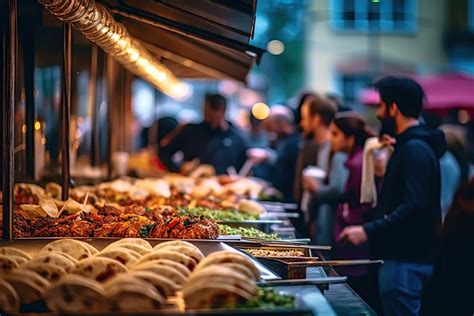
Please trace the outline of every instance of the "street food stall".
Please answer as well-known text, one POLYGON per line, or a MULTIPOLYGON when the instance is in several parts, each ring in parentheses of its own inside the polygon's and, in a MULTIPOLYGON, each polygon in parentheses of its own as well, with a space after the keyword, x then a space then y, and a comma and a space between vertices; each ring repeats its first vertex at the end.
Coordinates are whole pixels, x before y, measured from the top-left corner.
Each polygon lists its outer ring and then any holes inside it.
POLYGON ((167 96, 178 97, 187 91, 182 78, 235 79, 243 82, 253 63, 258 63, 264 50, 247 44, 254 32, 256 1, 248 0, 230 1, 38 0, 10 0, 1 2, 2 59, 2 216, 0 252, 0 311, 10 313, 79 313, 124 314, 149 313, 166 315, 203 314, 334 315, 337 311, 332 307, 340 292, 357 303, 349 307, 371 314, 372 310, 344 283, 347 279, 334 273, 331 266, 353 264, 379 264, 375 261, 326 261, 323 254, 331 247, 308 244, 308 240, 295 239, 289 219, 297 215, 292 204, 260 201, 261 195, 271 184, 254 178, 219 176, 208 166, 201 166, 189 176, 163 172, 152 177, 115 176, 112 153, 126 148, 130 116, 131 83, 133 76, 141 77, 167 96), (78 132, 72 129, 71 111, 74 100, 76 75, 81 67, 89 71, 87 99, 92 127, 90 166, 98 166, 103 160, 107 168, 102 176, 91 180, 71 172, 71 136, 78 132), (54 123, 48 115, 43 123, 37 120, 35 67, 58 62, 60 72, 57 119, 57 165, 38 174, 45 142, 41 129, 54 123), (100 122, 102 108, 97 105, 98 94, 107 95, 105 125, 100 122), (20 100, 24 106, 24 121, 19 127, 16 108, 20 100), (19 152, 16 146, 17 129, 25 143, 19 152), (100 158, 104 133, 106 146, 105 159, 100 158))

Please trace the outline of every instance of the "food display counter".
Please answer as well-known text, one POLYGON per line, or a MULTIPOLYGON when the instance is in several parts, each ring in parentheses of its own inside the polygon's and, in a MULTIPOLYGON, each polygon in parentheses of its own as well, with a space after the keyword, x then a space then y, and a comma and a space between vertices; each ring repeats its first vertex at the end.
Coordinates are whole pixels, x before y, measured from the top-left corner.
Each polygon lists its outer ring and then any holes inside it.
MULTIPOLYGON (((254 62, 258 62, 263 50, 247 45, 254 28, 256 1, 240 0, 222 10, 211 1, 179 2, 182 7, 178 11, 166 1, 151 2, 112 0, 7 0, 0 4, 0 13, 3 38, 1 65, 3 82, 2 117, 2 205, 0 255, 0 313, 38 314, 167 315, 222 315, 336 315, 341 304, 349 308, 357 301, 360 311, 368 315, 374 313, 345 285, 346 277, 336 275, 330 266, 340 264, 324 261, 324 253, 331 247, 310 245, 308 240, 297 240, 290 220, 298 216, 295 204, 259 201, 270 184, 254 178, 215 175, 210 166, 201 166, 188 176, 162 172, 154 177, 112 177, 111 153, 117 148, 117 138, 126 138, 126 131, 116 129, 117 121, 126 122, 126 110, 110 106, 130 102, 130 94, 122 93, 123 85, 130 89, 132 73, 149 81, 165 94, 179 96, 183 86, 174 71, 186 77, 243 80, 254 62), (22 37, 22 51, 26 121, 21 130, 26 140, 26 170, 20 179, 15 173, 15 106, 18 96, 18 24, 23 27, 30 14, 40 14, 42 21, 32 20, 39 28, 48 29, 44 24, 61 25, 61 55, 51 57, 61 60, 61 95, 58 140, 62 158, 57 170, 40 178, 35 170, 35 112, 33 78, 34 74, 35 46, 22 37), (92 52, 91 74, 97 74, 98 47, 104 51, 104 86, 109 96, 104 130, 107 134, 106 176, 80 180, 95 185, 78 185, 72 181, 69 155, 71 150, 70 136, 73 63, 85 57, 74 53, 73 32, 81 35, 92 52), (194 10, 201 5, 212 10, 201 20, 194 10)), ((91 165, 96 167, 99 135, 98 108, 93 106, 91 165)), ((98 93, 97 78, 90 78, 91 95, 98 93)), ((35 38, 35 27, 31 28, 31 40, 35 38)))

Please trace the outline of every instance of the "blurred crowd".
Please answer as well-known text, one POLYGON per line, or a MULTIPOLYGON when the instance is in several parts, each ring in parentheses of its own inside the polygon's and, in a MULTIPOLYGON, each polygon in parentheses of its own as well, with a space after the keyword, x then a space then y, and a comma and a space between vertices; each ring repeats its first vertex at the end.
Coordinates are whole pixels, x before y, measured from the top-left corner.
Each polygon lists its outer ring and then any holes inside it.
POLYGON ((207 95, 204 102, 204 120, 200 123, 181 126, 173 119, 167 117, 158 123, 159 156, 162 167, 172 171, 188 174, 200 164, 211 164, 219 174, 227 173, 236 176, 252 175, 270 181, 281 193, 281 200, 299 204, 300 217, 293 222, 299 237, 310 237, 313 243, 333 246, 331 257, 335 259, 354 259, 371 258, 385 260, 380 267, 364 266, 339 269, 339 273, 349 276, 348 284, 379 314, 392 315, 446 314, 472 314, 474 310, 472 291, 464 290, 472 281, 474 221, 474 181, 469 174, 470 166, 466 141, 456 126, 442 125, 442 120, 434 115, 423 113, 424 94, 420 84, 408 78, 387 76, 373 84, 380 95, 380 103, 376 114, 381 123, 378 131, 370 128, 363 116, 345 107, 338 98, 310 92, 302 93, 296 110, 282 104, 273 105, 267 119, 259 120, 249 113, 250 130, 243 132, 226 119, 227 100, 221 95, 207 95))

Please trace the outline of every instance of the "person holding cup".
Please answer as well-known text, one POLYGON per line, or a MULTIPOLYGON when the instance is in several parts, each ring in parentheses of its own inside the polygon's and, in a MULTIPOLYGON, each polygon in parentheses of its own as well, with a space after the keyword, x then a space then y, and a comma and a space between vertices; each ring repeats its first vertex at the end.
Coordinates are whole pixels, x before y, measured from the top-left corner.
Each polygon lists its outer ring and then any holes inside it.
MULTIPOLYGON (((347 159, 345 163, 345 167, 348 171, 348 178, 341 198, 341 202, 336 209, 336 215, 334 233, 335 237, 334 250, 334 256, 338 259, 364 259, 369 257, 369 248, 367 244, 359 245, 356 246, 339 241, 338 237, 344 228, 351 225, 361 225, 373 219, 373 209, 370 203, 360 203, 363 157, 363 148, 366 140, 372 135, 367 126, 365 119, 355 112, 340 112, 336 116, 331 126, 331 147, 334 152, 342 152, 347 154, 347 159)), ((365 266, 358 267, 342 267, 337 270, 340 274, 348 276, 348 283, 368 304, 375 309, 379 309, 380 304, 377 293, 377 283, 376 274, 371 271, 365 266)))

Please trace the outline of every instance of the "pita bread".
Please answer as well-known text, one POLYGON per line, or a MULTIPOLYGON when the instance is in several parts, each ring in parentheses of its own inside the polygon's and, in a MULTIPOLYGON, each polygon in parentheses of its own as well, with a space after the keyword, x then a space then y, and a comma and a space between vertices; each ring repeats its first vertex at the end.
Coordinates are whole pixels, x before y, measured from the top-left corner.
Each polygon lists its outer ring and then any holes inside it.
POLYGON ((166 298, 175 294, 179 287, 175 282, 165 276, 159 275, 153 272, 147 271, 143 271, 135 270, 137 271, 132 271, 128 274, 138 278, 141 280, 153 285, 159 294, 166 298))
POLYGON ((131 250, 125 248, 117 247, 113 249, 111 249, 105 250, 97 254, 96 257, 101 257, 110 258, 115 260, 121 263, 126 266, 133 266, 138 260, 139 256, 134 254, 131 250))
POLYGON ((80 261, 70 273, 81 275, 99 282, 104 282, 120 273, 127 272, 127 268, 119 262, 113 259, 101 257, 93 257, 80 261))
POLYGON ((254 282, 243 281, 243 280, 221 275, 212 276, 202 277, 196 279, 189 283, 189 287, 200 287, 210 283, 217 284, 223 284, 228 285, 234 287, 251 295, 252 296, 256 296, 258 293, 258 288, 254 282))
POLYGON ((225 284, 203 283, 204 284, 194 285, 183 289, 183 297, 187 309, 199 309, 210 308, 221 305, 226 307, 231 306, 236 306, 240 303, 254 298, 251 294, 230 285, 225 284))
POLYGON ((47 290, 44 295, 44 299, 49 309, 53 312, 70 312, 75 313, 101 311, 105 302, 106 293, 101 284, 93 280, 84 278, 76 275, 68 275, 47 290))
POLYGON ((159 294, 157 292, 139 284, 126 284, 122 286, 109 289, 107 299, 107 305, 110 310, 135 312, 140 311, 153 310, 158 308, 165 303, 165 299, 159 294))
POLYGON ((5 255, 12 255, 22 257, 28 260, 32 259, 31 258, 31 256, 25 252, 17 248, 11 247, 0 247, 0 254, 5 255))
POLYGON ((151 284, 146 282, 139 278, 131 275, 127 273, 123 273, 112 278, 103 284, 103 286, 106 291, 107 292, 112 289, 117 287, 121 287, 125 285, 137 285, 145 287, 153 291, 156 291, 155 287, 151 284))
POLYGON ((80 260, 88 258, 92 256, 92 254, 87 246, 84 245, 84 243, 73 239, 66 238, 64 239, 59 239, 50 243, 46 245, 40 250, 39 254, 56 251, 68 254, 76 260, 80 260))
POLYGON ((76 264, 80 261, 76 259, 66 253, 60 252, 58 252, 58 254, 66 258, 67 259, 68 259, 75 264, 76 264))
POLYGON ((151 250, 137 244, 127 243, 120 243, 118 244, 111 244, 102 250, 103 251, 116 248, 124 248, 129 249, 136 253, 140 256, 148 254, 151 250))
POLYGON ((198 264, 203 258, 204 260, 204 256, 201 251, 188 246, 181 246, 178 245, 174 246, 170 246, 156 250, 157 251, 163 250, 177 252, 185 255, 194 259, 198 264))
POLYGON ((19 266, 29 261, 23 257, 15 255, 8 255, 8 257, 16 262, 19 266))
POLYGON ((200 249, 198 247, 191 243, 183 240, 175 240, 171 241, 168 241, 160 243, 159 243, 153 248, 154 250, 163 249, 168 247, 179 246, 184 246, 192 248, 202 253, 200 249))
POLYGON ((166 259, 174 261, 181 264, 186 267, 191 271, 193 270, 197 263, 194 259, 186 255, 177 252, 171 251, 165 249, 161 249, 154 252, 148 254, 144 256, 136 263, 137 265, 149 261, 159 259, 166 259))
POLYGON ((188 268, 181 264, 177 262, 167 259, 156 259, 154 260, 147 261, 139 263, 138 263, 131 269, 134 270, 153 270, 155 266, 156 267, 164 266, 169 267, 175 270, 181 274, 186 278, 188 278, 191 273, 191 272, 188 268))
POLYGON ((257 288, 254 281, 246 276, 238 272, 234 271, 230 267, 214 266, 209 266, 193 274, 188 281, 188 284, 192 285, 197 284, 201 282, 211 282, 228 284, 239 288, 248 292, 253 295, 257 295, 257 288))
POLYGON ((34 264, 32 263, 37 263, 45 265, 53 265, 61 268, 65 270, 65 271, 69 271, 74 267, 77 262, 78 261, 71 261, 75 259, 69 258, 62 253, 56 252, 51 252, 49 253, 45 253, 38 255, 40 256, 35 257, 30 261, 27 263, 34 264))
POLYGON ((149 242, 143 239, 139 238, 124 238, 110 244, 109 246, 114 245, 125 243, 128 244, 135 244, 143 247, 147 249, 152 250, 153 249, 149 242))
POLYGON ((20 299, 17 293, 12 285, 5 280, 0 278, 0 311, 8 313, 15 313, 19 311, 20 305, 20 299))
POLYGON ((50 285, 49 281, 48 281, 35 272, 26 270, 15 270, 1 276, 0 277, 6 280, 15 290, 19 296, 21 304, 28 304, 39 301, 41 299, 44 292, 50 285))
POLYGON ((32 271, 38 274, 52 283, 58 281, 68 273, 64 268, 62 268, 53 264, 45 264, 38 262, 29 262, 21 266, 20 271, 27 270, 32 271))
MULTIPOLYGON (((170 266, 164 265, 158 265, 153 263, 155 262, 151 261, 133 268, 131 272, 133 274, 134 271, 146 271, 154 273, 165 277, 171 280, 178 285, 182 285, 187 281, 187 277, 178 270, 170 266)), ((180 263, 176 265, 181 266, 180 263)))
POLYGON ((248 278, 255 281, 259 281, 255 278, 255 274, 247 267, 243 265, 236 263, 226 263, 218 265, 223 267, 227 267, 231 268, 234 271, 244 275, 248 278))
POLYGON ((15 257, 17 258, 21 258, 22 257, 15 256, 0 255, 0 272, 4 271, 2 272, 10 271, 19 267, 17 260, 15 260, 15 257))
POLYGON ((93 246, 86 242, 80 241, 79 242, 90 251, 91 255, 95 255, 99 253, 99 251, 93 246))
POLYGON ((225 276, 236 279, 246 282, 253 283, 253 279, 237 271, 232 270, 232 268, 224 266, 218 265, 212 265, 203 268, 197 271, 193 272, 187 282, 192 282, 199 278, 203 278, 215 276, 225 276))
POLYGON ((217 252, 213 253, 200 262, 196 268, 196 272, 203 268, 212 265, 218 265, 226 263, 235 263, 243 265, 251 270, 255 277, 255 279, 260 280, 260 273, 258 269, 252 261, 244 255, 236 252, 228 251, 217 252))

